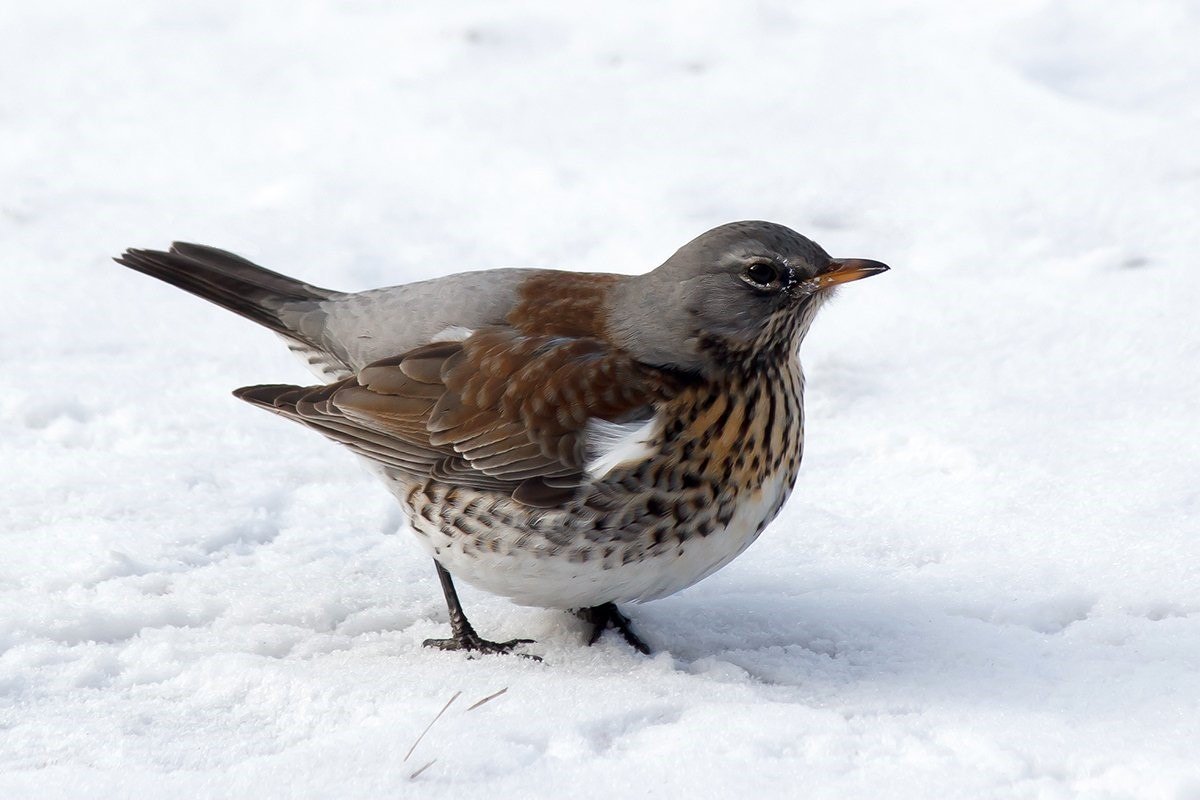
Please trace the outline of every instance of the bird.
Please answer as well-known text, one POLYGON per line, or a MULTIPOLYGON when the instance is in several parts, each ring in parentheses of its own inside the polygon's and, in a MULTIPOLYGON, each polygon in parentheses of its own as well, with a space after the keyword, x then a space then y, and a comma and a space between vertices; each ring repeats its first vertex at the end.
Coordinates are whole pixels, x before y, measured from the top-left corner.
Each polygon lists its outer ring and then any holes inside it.
POLYGON ((803 379, 798 350, 817 312, 841 285, 889 270, 878 260, 833 258, 813 241, 783 225, 761 221, 727 223, 697 236, 648 273, 630 275, 530 268, 487 269, 361 292, 335 292, 274 272, 219 248, 176 242, 167 251, 130 249, 113 260, 221 306, 275 332, 321 381, 316 385, 266 384, 236 389, 235 397, 320 433, 361 457, 398 500, 419 545, 431 556, 447 604, 451 636, 423 641, 427 647, 477 654, 525 653, 529 638, 500 642, 484 639, 466 617, 454 579, 523 605, 572 611, 589 625, 588 645, 613 628, 634 650, 651 651, 619 606, 662 598, 689 587, 728 564, 755 541, 787 501, 799 472, 804 442, 803 379))

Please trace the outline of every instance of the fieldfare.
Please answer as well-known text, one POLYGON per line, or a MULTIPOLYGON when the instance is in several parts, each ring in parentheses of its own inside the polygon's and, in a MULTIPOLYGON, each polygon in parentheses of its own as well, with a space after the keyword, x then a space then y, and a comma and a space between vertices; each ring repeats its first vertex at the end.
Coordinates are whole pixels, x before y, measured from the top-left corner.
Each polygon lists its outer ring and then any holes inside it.
POLYGON ((277 332, 324 383, 315 386, 265 385, 238 389, 235 396, 313 429, 362 457, 401 503, 420 544, 433 557, 449 609, 451 638, 425 641, 431 647, 491 653, 508 651, 529 640, 490 642, 479 636, 464 615, 451 576, 524 605, 573 610, 591 625, 591 643, 612 626, 637 650, 650 651, 615 605, 666 597, 712 574, 745 550, 783 507, 797 475, 803 446, 803 378, 797 350, 819 308, 838 285, 888 270, 879 261, 831 258, 820 246, 782 225, 753 221, 721 225, 686 244, 654 271, 632 276, 537 269, 493 269, 355 293, 327 290, 272 272, 221 249, 176 242, 169 251, 129 250, 116 261, 213 302, 277 332))

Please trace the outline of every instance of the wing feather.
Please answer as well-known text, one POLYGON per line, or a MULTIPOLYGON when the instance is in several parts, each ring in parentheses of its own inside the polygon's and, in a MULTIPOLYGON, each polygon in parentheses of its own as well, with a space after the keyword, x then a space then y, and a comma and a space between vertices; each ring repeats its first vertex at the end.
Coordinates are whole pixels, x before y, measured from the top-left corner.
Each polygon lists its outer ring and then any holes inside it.
POLYGON ((529 335, 507 326, 478 329, 461 341, 434 342, 366 366, 355 376, 319 387, 267 386, 238 389, 237 396, 309 427, 413 481, 435 480, 508 492, 521 502, 548 507, 563 501, 587 479, 590 420, 618 424, 649 418, 655 405, 670 398, 678 390, 679 376, 639 363, 599 338, 529 335))

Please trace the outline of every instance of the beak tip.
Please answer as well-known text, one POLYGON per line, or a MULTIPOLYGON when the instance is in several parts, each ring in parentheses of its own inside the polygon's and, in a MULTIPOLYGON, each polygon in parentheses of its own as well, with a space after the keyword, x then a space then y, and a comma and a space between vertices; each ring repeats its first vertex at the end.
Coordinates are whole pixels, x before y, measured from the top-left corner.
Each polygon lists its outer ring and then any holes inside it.
POLYGON ((854 265, 860 270, 874 274, 885 272, 890 270, 889 266, 881 262, 869 259, 847 259, 846 262, 854 265))

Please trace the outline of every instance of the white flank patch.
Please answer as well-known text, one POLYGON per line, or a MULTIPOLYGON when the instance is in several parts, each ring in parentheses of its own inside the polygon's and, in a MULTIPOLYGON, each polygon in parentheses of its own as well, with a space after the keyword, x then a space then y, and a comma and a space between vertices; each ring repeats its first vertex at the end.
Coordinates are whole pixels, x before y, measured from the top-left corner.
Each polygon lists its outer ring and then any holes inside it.
POLYGON ((599 419, 588 420, 585 432, 589 458, 584 470, 593 480, 601 478, 619 466, 644 460, 653 454, 651 443, 658 431, 658 416, 644 422, 616 423, 599 419))
POLYGON ((469 337, 475 330, 460 326, 448 326, 431 337, 430 342, 448 342, 463 341, 469 337))

